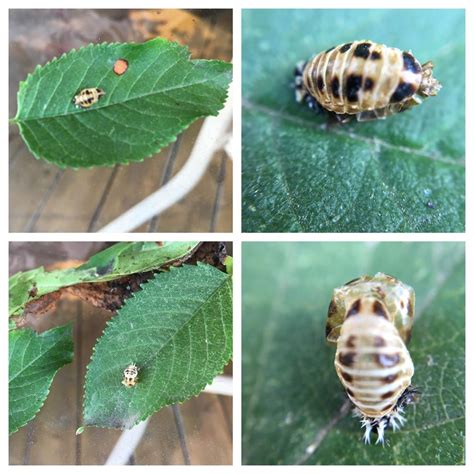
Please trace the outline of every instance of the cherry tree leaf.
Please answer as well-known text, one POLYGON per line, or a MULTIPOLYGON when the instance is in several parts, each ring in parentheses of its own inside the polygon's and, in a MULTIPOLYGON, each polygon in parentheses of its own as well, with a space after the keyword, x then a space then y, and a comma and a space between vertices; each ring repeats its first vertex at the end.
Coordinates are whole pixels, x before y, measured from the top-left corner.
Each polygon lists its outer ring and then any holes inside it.
POLYGON ((62 366, 72 362, 73 354, 72 330, 71 325, 57 327, 40 334, 30 329, 26 329, 9 331, 9 433, 13 433, 33 419, 44 403, 49 392, 51 384, 56 373, 62 366))
POLYGON ((95 347, 93 356, 87 370, 84 405, 84 424, 89 425, 126 429, 130 428, 164 406, 184 401, 200 393, 224 367, 232 355, 232 299, 231 276, 211 266, 199 263, 195 266, 171 267, 170 271, 157 274, 154 279, 142 285, 142 291, 136 292, 110 322, 95 347), (135 386, 127 388, 122 383, 124 369, 133 363, 139 368, 138 381, 135 386))
POLYGON ((14 120, 18 125, 22 136, 30 150, 36 158, 42 158, 61 167, 84 167, 101 166, 140 161, 156 153, 171 142, 196 119, 210 115, 216 115, 225 102, 231 77, 231 64, 216 60, 190 60, 188 48, 161 38, 157 38, 141 44, 127 43, 98 44, 71 51, 43 66, 38 66, 19 87, 17 115, 14 120), (106 93, 88 108, 78 108, 73 104, 74 97, 85 88, 98 88, 106 93), (114 71, 114 64, 123 59, 128 65, 125 72, 118 74, 114 71))

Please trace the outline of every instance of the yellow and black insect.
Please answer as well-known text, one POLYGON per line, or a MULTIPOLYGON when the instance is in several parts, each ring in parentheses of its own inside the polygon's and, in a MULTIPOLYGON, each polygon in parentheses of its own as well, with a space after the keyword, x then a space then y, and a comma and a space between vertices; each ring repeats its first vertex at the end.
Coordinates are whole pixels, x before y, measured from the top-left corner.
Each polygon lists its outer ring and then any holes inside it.
POLYGON ((411 53, 366 40, 361 40, 336 46, 318 54, 308 61, 299 63, 295 70, 295 79, 296 101, 306 103, 311 109, 327 111, 341 122, 346 122, 355 117, 360 121, 383 119, 389 116, 409 109, 422 103, 423 99, 437 95, 442 86, 433 76, 433 64, 430 60, 422 65, 411 53))
POLYGON ((333 297, 329 306, 326 328, 327 341, 337 345, 335 364, 337 374, 348 396, 355 407, 354 412, 360 419, 365 432, 363 438, 369 444, 372 431, 377 434, 377 443, 384 443, 384 432, 386 428, 398 429, 405 421, 403 415, 404 407, 417 399, 418 391, 410 385, 415 368, 406 346, 411 337, 414 314, 415 294, 413 289, 395 278, 378 272, 375 276, 362 276, 334 290, 333 297))
POLYGON ((73 99, 73 104, 81 108, 88 108, 97 103, 101 97, 105 95, 105 93, 102 89, 98 88, 87 88, 82 90, 75 95, 73 99))
POLYGON ((123 373, 123 377, 122 384, 126 386, 128 388, 134 387, 138 382, 138 374, 139 368, 135 365, 137 364, 132 363, 124 369, 123 373))

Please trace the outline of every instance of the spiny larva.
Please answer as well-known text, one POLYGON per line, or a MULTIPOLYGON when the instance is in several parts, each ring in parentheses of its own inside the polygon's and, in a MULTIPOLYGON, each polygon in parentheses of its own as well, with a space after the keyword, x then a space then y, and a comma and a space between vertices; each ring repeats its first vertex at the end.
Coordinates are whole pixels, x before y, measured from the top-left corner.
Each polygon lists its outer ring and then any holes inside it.
POLYGON ((304 102, 311 108, 319 111, 323 109, 329 112, 340 122, 347 122, 355 116, 359 122, 384 118, 409 109, 422 103, 423 99, 437 95, 442 86, 433 76, 433 63, 429 61, 421 65, 412 53, 366 40, 361 40, 336 46, 318 54, 306 62, 299 62, 295 69, 295 89, 297 102, 304 102))
POLYGON ((355 406, 354 415, 360 418, 362 426, 365 430, 363 440, 369 444, 372 431, 377 434, 377 443, 384 443, 384 430, 390 426, 394 431, 404 425, 405 420, 403 414, 405 406, 416 401, 419 392, 411 386, 411 380, 414 373, 414 367, 406 345, 410 341, 414 315, 415 294, 413 289, 395 278, 383 273, 378 273, 374 276, 363 276, 347 283, 343 286, 334 290, 328 311, 326 327, 326 337, 329 342, 337 345, 335 360, 336 372, 349 398, 355 406))
POLYGON ((123 372, 123 377, 122 384, 126 386, 128 388, 130 388, 134 386, 138 383, 138 374, 139 368, 135 365, 137 364, 131 363, 123 372))
POLYGON ((98 88, 86 88, 77 93, 74 97, 73 100, 74 105, 81 108, 88 108, 98 102, 101 97, 105 95, 105 93, 102 89, 98 88))

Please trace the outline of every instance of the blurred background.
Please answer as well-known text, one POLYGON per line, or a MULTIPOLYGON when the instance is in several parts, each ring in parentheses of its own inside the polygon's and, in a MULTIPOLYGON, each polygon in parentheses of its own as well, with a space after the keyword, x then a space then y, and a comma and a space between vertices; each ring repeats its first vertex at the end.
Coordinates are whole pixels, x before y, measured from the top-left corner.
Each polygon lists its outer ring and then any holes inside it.
MULTIPOLYGON (((10 158, 10 232, 95 232, 165 184, 182 168, 189 156, 204 120, 198 120, 179 136, 177 140, 155 156, 138 163, 95 169, 63 170, 42 160, 36 160, 22 140, 16 124, 9 127, 10 158)), ((11 9, 9 15, 9 117, 15 117, 17 107, 16 96, 19 84, 38 64, 42 65, 73 48, 79 48, 90 43, 131 41, 142 42, 159 36, 188 46, 193 59, 217 59, 232 61, 232 10, 226 10, 28 10, 11 9)), ((216 153, 202 179, 189 194, 161 214, 135 229, 141 232, 165 231, 170 232, 230 232, 232 228, 232 163, 227 154, 222 150, 216 153)))
MULTIPOLYGON (((76 429, 82 425, 82 399, 85 373, 96 341, 101 335, 108 320, 112 317, 111 313, 94 307, 76 298, 62 298, 56 308, 35 323, 35 329, 40 332, 73 320, 74 362, 60 369, 54 378, 49 395, 44 405, 34 419, 9 438, 9 463, 15 465, 73 464, 102 465, 109 459, 123 432, 119 430, 89 427, 80 435, 76 436, 76 429)), ((182 404, 166 407, 150 417, 144 434, 136 449, 128 460, 127 464, 232 464, 232 397, 204 392, 182 404)), ((110 244, 99 242, 18 242, 10 244, 10 275, 43 265, 48 269, 77 265, 78 261, 87 259, 110 244)), ((225 368, 225 375, 232 376, 232 362, 225 368)), ((232 244, 226 244, 227 254, 232 255, 232 244)))

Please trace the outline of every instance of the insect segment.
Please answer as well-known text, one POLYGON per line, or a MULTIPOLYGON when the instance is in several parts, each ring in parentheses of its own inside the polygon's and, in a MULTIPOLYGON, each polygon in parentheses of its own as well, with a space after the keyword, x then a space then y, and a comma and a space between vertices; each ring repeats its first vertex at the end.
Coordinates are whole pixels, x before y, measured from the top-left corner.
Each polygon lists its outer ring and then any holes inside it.
POLYGON ((138 374, 139 368, 135 365, 137 364, 131 363, 123 372, 123 377, 122 384, 126 386, 128 388, 130 388, 136 385, 138 381, 138 374))
POLYGON ((297 102, 304 102, 311 108, 317 110, 323 109, 329 112, 340 122, 347 122, 355 116, 360 121, 382 119, 420 104, 427 97, 437 95, 442 86, 433 76, 433 64, 430 60, 422 65, 411 53, 366 40, 361 40, 336 46, 318 54, 308 61, 299 63, 295 70, 295 93, 297 102))
POLYGON ((384 430, 390 426, 394 431, 404 424, 404 407, 416 400, 418 391, 410 385, 415 369, 405 344, 410 340, 414 314, 415 295, 413 289, 393 277, 378 272, 375 276, 362 276, 334 290, 333 297, 329 306, 326 328, 327 341, 337 344, 335 359, 336 372, 350 399, 355 406, 354 414, 360 418, 362 426, 365 430, 363 438, 366 443, 370 443, 371 432, 377 433, 377 443, 384 443, 384 430))
POLYGON ((101 97, 105 95, 105 93, 102 89, 96 88, 87 88, 82 90, 77 94, 73 97, 73 102, 76 107, 84 108, 88 108, 97 103, 101 97))

